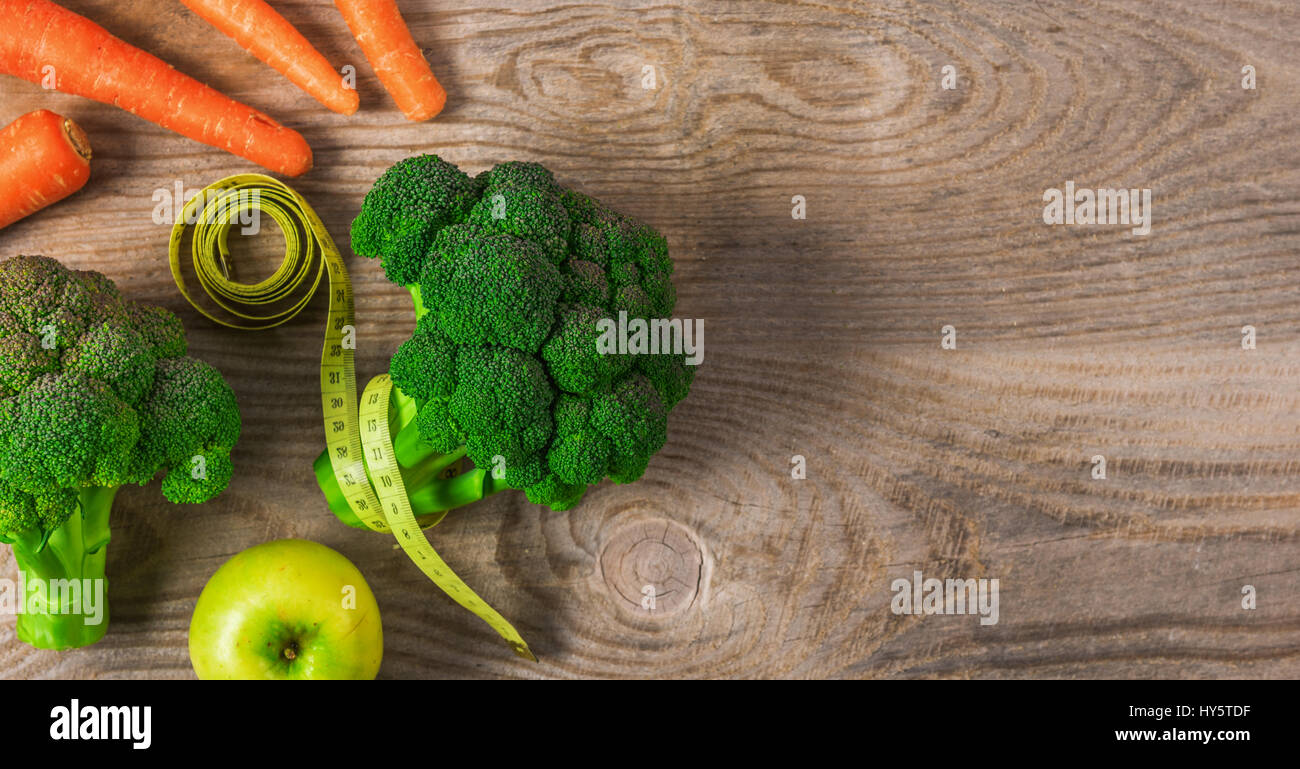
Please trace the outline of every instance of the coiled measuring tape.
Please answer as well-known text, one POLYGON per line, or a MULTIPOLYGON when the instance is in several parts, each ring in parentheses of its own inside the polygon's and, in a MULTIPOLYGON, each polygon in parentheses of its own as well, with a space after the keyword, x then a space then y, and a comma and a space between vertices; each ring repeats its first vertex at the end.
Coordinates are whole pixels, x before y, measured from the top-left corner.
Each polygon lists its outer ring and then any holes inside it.
POLYGON ((453 600, 485 621, 524 659, 537 660, 516 629, 463 582, 437 554, 415 518, 395 456, 389 424, 389 406, 394 386, 386 373, 370 381, 358 409, 354 349, 345 341, 356 333, 352 286, 343 258, 318 215, 300 195, 282 182, 259 173, 230 176, 211 185, 187 202, 173 228, 169 248, 170 271, 182 295, 202 316, 231 329, 252 331, 276 328, 297 316, 312 299, 327 274, 329 285, 329 311, 320 369, 325 434, 332 471, 342 493, 354 513, 372 531, 391 532, 410 559, 453 600), (232 280, 228 239, 230 230, 244 222, 248 213, 269 216, 283 231, 286 247, 284 261, 272 276, 253 285, 232 280), (194 272, 205 295, 229 316, 223 318, 203 307, 189 292, 180 264, 186 232, 193 228, 190 249, 194 272))

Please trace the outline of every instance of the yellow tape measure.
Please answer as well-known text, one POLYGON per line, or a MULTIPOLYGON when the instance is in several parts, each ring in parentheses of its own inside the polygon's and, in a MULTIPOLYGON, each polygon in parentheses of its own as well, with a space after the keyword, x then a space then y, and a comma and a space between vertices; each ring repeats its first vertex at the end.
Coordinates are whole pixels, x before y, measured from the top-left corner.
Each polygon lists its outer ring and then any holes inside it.
POLYGON ((173 228, 169 249, 171 272, 182 294, 196 310, 218 324, 238 330, 266 330, 290 321, 309 303, 327 272, 330 284, 329 313, 320 368, 326 439, 333 472, 342 492, 357 516, 374 531, 390 531, 364 472, 359 431, 353 415, 357 413, 354 344, 355 327, 352 287, 342 256, 319 217, 302 197, 280 181, 258 173, 228 177, 209 186, 188 201, 173 228), (281 265, 272 276, 254 285, 230 280, 229 232, 238 224, 259 223, 261 215, 268 215, 284 232, 286 251, 281 265), (235 320, 219 317, 198 303, 188 291, 181 268, 180 254, 185 234, 192 224, 191 251, 194 271, 205 294, 235 320))
POLYGON ((360 416, 365 461, 384 512, 400 545, 415 564, 456 602, 482 619, 509 643, 517 655, 535 662, 536 658, 520 634, 511 624, 464 583, 447 565, 434 549, 416 521, 395 456, 389 425, 390 402, 393 386, 390 376, 382 373, 371 381, 362 397, 360 416))
POLYGON ((172 275, 183 296, 201 314, 220 325, 239 330, 262 330, 277 327, 294 318, 307 306, 327 274, 330 286, 329 311, 320 369, 324 423, 331 468, 342 493, 356 516, 373 531, 392 532, 413 562, 452 599, 490 624, 522 658, 537 660, 515 628, 470 589, 435 552, 415 519, 396 460, 388 421, 392 384, 387 374, 375 378, 365 392, 363 406, 358 410, 354 354, 355 320, 352 287, 343 258, 318 215, 300 195, 283 183, 262 174, 243 174, 217 181, 187 202, 172 232, 168 253, 172 275), (285 260, 271 277, 251 285, 232 280, 228 239, 230 229, 259 221, 265 213, 282 229, 286 243, 285 260), (191 250, 194 272, 204 293, 232 319, 219 317, 198 303, 189 292, 181 268, 181 253, 186 233, 192 227, 191 250), (360 423, 368 426, 363 437, 360 423))

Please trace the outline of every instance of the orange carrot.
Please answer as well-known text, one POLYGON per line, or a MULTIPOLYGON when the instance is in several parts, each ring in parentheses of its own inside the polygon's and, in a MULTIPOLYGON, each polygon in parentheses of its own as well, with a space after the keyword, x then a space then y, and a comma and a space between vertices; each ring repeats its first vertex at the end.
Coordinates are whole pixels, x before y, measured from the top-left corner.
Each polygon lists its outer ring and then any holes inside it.
POLYGON ((244 49, 279 72, 329 109, 345 115, 355 114, 360 104, 356 90, 346 86, 342 77, 293 25, 263 0, 181 0, 185 5, 220 31, 233 39, 244 49))
POLYGON ((21 117, 0 131, 0 229, 80 191, 89 178, 91 152, 88 139, 83 131, 72 121, 47 110, 40 110, 21 117))
POLYGON ((39 84, 52 79, 57 90, 112 104, 179 134, 232 153, 287 176, 299 176, 312 168, 312 153, 303 137, 258 111, 237 102, 173 69, 161 60, 122 41, 94 23, 47 0, 0 0, 0 19, 5 27, 0 32, 0 73, 13 75, 39 84))
POLYGON ((397 7, 396 0, 334 0, 376 74, 397 105, 408 119, 415 121, 427 120, 437 115, 445 106, 446 94, 434 75, 420 48, 416 44, 397 7))

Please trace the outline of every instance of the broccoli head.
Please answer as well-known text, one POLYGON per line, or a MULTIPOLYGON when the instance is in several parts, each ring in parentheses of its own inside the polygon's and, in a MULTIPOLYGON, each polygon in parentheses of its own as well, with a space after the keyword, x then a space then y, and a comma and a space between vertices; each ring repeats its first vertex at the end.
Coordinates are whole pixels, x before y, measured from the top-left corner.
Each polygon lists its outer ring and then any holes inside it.
MULTIPOLYGON (((116 489, 127 484, 145 485, 161 474, 163 495, 177 503, 202 503, 224 491, 231 477, 230 452, 239 438, 241 423, 233 392, 214 368, 187 356, 184 329, 176 317, 163 309, 125 301, 111 281, 98 273, 69 270, 53 259, 24 255, 0 263, 0 540, 12 545, 26 580, 102 579, 108 535, 108 516, 116 489)), ((99 640, 105 628, 87 626, 79 614, 53 611, 19 614, 19 638, 41 648, 71 648, 99 640)))
MULTIPOLYGON (((666 239, 652 229, 618 213, 593 198, 559 185, 550 171, 536 163, 506 162, 474 178, 434 155, 405 159, 379 177, 352 228, 352 248, 358 255, 380 259, 389 279, 412 292, 417 314, 416 330, 391 359, 390 373, 404 402, 395 445, 412 498, 464 504, 504 488, 523 490, 531 501, 564 511, 578 504, 588 487, 609 478, 621 484, 638 480, 667 439, 667 414, 687 395, 695 372, 682 354, 618 354, 600 343, 619 319, 667 319, 677 303, 666 239), (419 467, 445 468, 449 456, 468 455, 483 479, 468 496, 428 492, 428 485, 444 482, 419 467)), ((349 524, 360 525, 346 509, 323 459, 317 473, 336 513, 349 524)))

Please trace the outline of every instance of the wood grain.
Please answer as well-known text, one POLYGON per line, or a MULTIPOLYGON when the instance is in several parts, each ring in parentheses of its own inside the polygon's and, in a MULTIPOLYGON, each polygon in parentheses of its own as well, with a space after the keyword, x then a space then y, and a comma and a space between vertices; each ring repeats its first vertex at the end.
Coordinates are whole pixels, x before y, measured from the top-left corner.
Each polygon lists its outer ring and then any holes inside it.
MULTIPOLYGON (((0 618, 0 677, 190 678, 185 628, 201 585, 227 556, 272 537, 306 537, 342 550, 366 573, 385 613, 385 677, 1300 677, 1300 160, 1297 128, 1300 22, 1290 2, 1139 1, 631 2, 399 3, 450 96, 447 111, 428 125, 403 121, 326 0, 276 2, 332 62, 357 66, 363 110, 351 119, 329 114, 173 1, 68 0, 115 33, 302 131, 316 151, 316 171, 296 182, 341 242, 368 186, 385 167, 415 152, 436 152, 474 173, 506 159, 530 159, 666 233, 677 265, 678 315, 706 319, 706 361, 690 397, 672 415, 669 443, 639 484, 596 488, 577 510, 560 515, 503 495, 449 516, 432 537, 452 566, 523 631, 543 662, 517 662, 480 622, 439 594, 384 538, 344 528, 326 512, 308 468, 323 444, 314 391, 323 308, 316 305, 286 328, 249 337, 214 328, 180 301, 166 269, 167 228, 151 224, 152 192, 180 180, 193 189, 249 166, 108 108, 0 78, 0 122, 43 106, 77 119, 95 142, 94 178, 82 194, 0 233, 0 256, 38 252, 109 274, 131 295, 180 312, 196 353, 221 368, 237 391, 247 422, 231 491, 202 508, 171 507, 154 488, 125 490, 116 508, 109 564, 114 624, 101 645, 60 656, 17 644, 11 618, 0 618), (1153 231, 1042 224, 1042 192, 1071 180, 1082 186, 1152 188, 1153 231), (898 616, 889 611, 892 579, 924 575, 1001 579, 1000 623, 982 628, 973 616, 898 616), (655 612, 640 608, 641 581, 665 583, 655 612), (956 327, 957 350, 940 349, 940 327, 956 327), (790 478, 794 454, 808 458, 807 480, 790 478), (1257 328, 1258 349, 1241 349, 1241 326, 1257 328), (1094 454, 1108 458, 1107 479, 1091 479, 1094 454), (956 67, 957 89, 940 88, 942 66, 956 67), (1240 608, 1245 584, 1259 591, 1255 611, 1240 608), (1257 69, 1257 89, 1240 88, 1245 64, 1257 69), (791 218, 793 196, 806 197, 807 219, 791 218), (642 88, 643 66, 655 67, 657 89, 642 88)), ((373 376, 411 329, 409 303, 372 263, 352 261, 360 314, 359 373, 373 376)))

